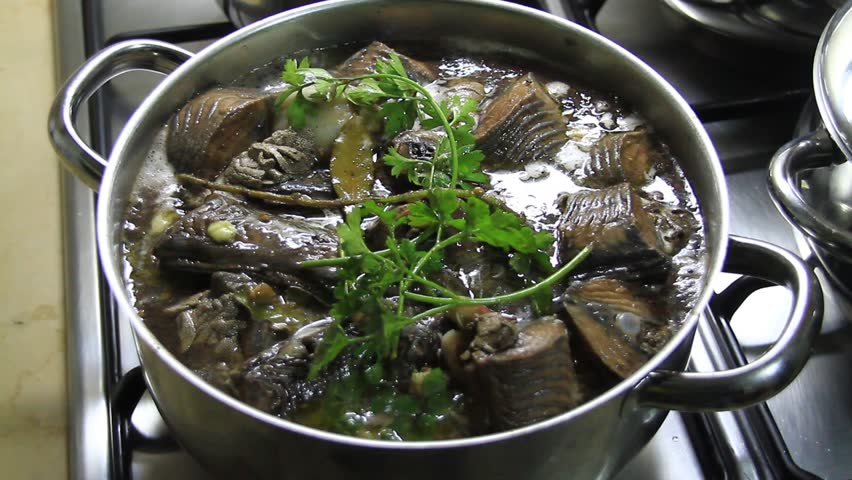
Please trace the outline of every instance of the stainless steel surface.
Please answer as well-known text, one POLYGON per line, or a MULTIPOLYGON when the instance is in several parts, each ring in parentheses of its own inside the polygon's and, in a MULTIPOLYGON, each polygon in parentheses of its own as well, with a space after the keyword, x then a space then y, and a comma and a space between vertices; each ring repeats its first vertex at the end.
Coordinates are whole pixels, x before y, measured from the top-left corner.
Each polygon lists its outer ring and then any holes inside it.
POLYGON ((308 0, 216 0, 216 1, 233 23, 239 26, 244 26, 271 15, 287 10, 315 2, 308 0))
MULTIPOLYGON (((737 39, 749 44, 769 49, 787 50, 801 52, 809 52, 815 43, 817 36, 810 36, 790 27, 785 23, 790 21, 789 10, 777 5, 766 5, 788 3, 793 4, 792 8, 807 9, 807 5, 793 0, 776 0, 772 2, 757 2, 764 10, 758 13, 750 9, 755 2, 733 1, 715 5, 705 1, 683 0, 663 0, 670 9, 690 22, 723 36, 737 39), (766 21, 770 18, 779 22, 766 21)), ((820 23, 818 19, 808 23, 820 23)), ((814 28, 806 25, 805 30, 814 28)), ((730 54, 736 55, 735 51, 730 54)))
POLYGON ((852 34, 852 1, 848 1, 832 18, 820 39, 814 61, 814 86, 817 103, 820 113, 828 131, 847 159, 852 159, 852 102, 850 102, 850 89, 852 89, 852 34))
POLYGON ((846 295, 852 297, 852 195, 852 165, 829 136, 814 105, 814 101, 810 101, 802 113, 796 129, 797 138, 782 146, 772 159, 769 175, 770 191, 777 207, 791 223, 803 234, 813 253, 813 260, 820 265, 834 285, 846 295))
MULTIPOLYGON (((769 177, 771 190, 779 206, 791 222, 813 239, 852 261, 852 233, 846 225, 842 225, 834 218, 830 218, 826 214, 831 211, 828 207, 832 201, 826 201, 819 205, 813 204, 804 197, 799 182, 799 174, 808 169, 829 167, 833 163, 831 154, 834 149, 834 144, 824 129, 820 128, 781 147, 774 157, 770 166, 769 177)), ((829 186, 812 184, 810 188, 827 190, 829 186)))
POLYGON ((740 2, 750 9, 750 14, 756 16, 756 21, 767 21, 798 34, 817 38, 822 32, 825 25, 830 17, 834 12, 834 8, 825 1, 819 0, 802 1, 798 0, 769 0, 755 3, 750 6, 748 2, 740 2))
POLYGON ((107 161, 91 148, 80 136, 75 123, 79 109, 86 100, 108 81, 124 73, 145 70, 166 74, 171 72, 184 61, 191 57, 191 53, 173 45, 154 41, 136 41, 117 44, 103 50, 91 58, 72 75, 59 91, 50 111, 48 127, 51 141, 68 169, 94 190, 98 190, 107 161))
POLYGON ((652 372, 638 387, 639 403, 653 407, 684 410, 726 410, 749 406, 772 397, 792 381, 805 364, 813 341, 820 329, 822 313, 822 293, 815 275, 798 257, 786 250, 745 238, 731 236, 725 264, 725 272, 764 278, 780 285, 785 285, 793 291, 795 300, 787 323, 770 348, 758 358, 744 366, 708 373, 672 372, 652 372), (793 364, 799 368, 790 369, 793 364))
MULTIPOLYGON (((824 312, 821 332, 815 343, 814 350, 808 363, 802 372, 786 390, 767 402, 793 459, 803 468, 823 478, 837 480, 852 478, 852 389, 846 380, 852 368, 852 325, 852 307, 832 286, 822 272, 818 272, 824 293, 824 312)), ((759 237, 793 249, 805 258, 813 255, 808 245, 772 206, 768 192, 764 185, 766 171, 756 170, 727 176, 732 193, 733 210, 731 228, 732 233, 752 236, 759 231, 759 237)), ((732 325, 739 341, 749 358, 759 355, 777 336, 782 317, 779 312, 789 308, 789 294, 781 289, 771 288, 758 292, 748 299, 734 317, 732 325), (759 325, 761 319, 769 320, 769 324, 759 325)))
MULTIPOLYGON (((826 479, 852 479, 852 391, 845 380, 852 366, 852 329, 848 328, 852 310, 827 287, 825 319, 817 347, 808 365, 791 386, 769 402, 794 461, 826 479)), ((90 400, 77 402, 69 394, 69 451, 74 479, 108 478, 107 423, 104 383, 102 345, 95 342, 100 316, 99 297, 85 293, 100 290, 87 272, 97 272, 91 229, 73 227, 76 222, 93 224, 92 196, 80 182, 65 173, 66 221, 66 251, 81 252, 80 256, 65 261, 78 265, 74 271, 67 267, 66 298, 77 304, 75 314, 86 322, 76 321, 68 309, 69 347, 69 393, 86 391, 90 400), (81 207, 74 207, 75 195, 84 199, 81 207), (74 336, 74 324, 82 327, 74 336)), ((788 86, 807 83, 808 71, 798 72, 788 65, 736 63, 720 63, 686 47, 690 41, 685 32, 673 32, 659 16, 658 0, 608 0, 598 19, 603 32, 645 59, 692 102, 751 95, 788 86)), ((792 121, 778 114, 706 125, 726 167, 732 207, 731 233, 761 239, 808 254, 808 249, 774 208, 765 188, 765 165, 777 147, 788 140, 792 121)), ((225 19, 215 2, 208 0, 153 0, 146 2, 115 0, 91 3, 102 31, 88 34, 102 39, 133 30, 217 22, 225 19)), ((621 473, 618 479, 651 479, 718 478, 703 471, 680 414, 670 413, 655 437, 621 473)), ((734 329, 749 353, 760 353, 782 328, 790 301, 788 292, 778 286, 754 294, 735 317, 734 329)), ((154 75, 125 75, 103 88, 109 103, 104 124, 107 139, 113 138, 144 96, 162 78, 154 75)), ((195 461, 184 452, 164 454, 134 451, 131 477, 137 480, 208 479, 195 461)), ((58 35, 57 50, 64 61, 63 76, 67 76, 84 61, 79 1, 55 2, 58 35), (64 14, 76 10, 76 17, 64 14)), ((732 478, 756 478, 745 440, 737 433, 730 412, 711 414, 728 427, 730 467, 747 475, 732 478)), ((129 320, 123 318, 118 321, 122 371, 134 367, 138 361, 131 345, 129 320)), ((714 368, 706 355, 705 327, 699 329, 691 360, 702 371, 714 368)), ((140 428, 152 431, 162 429, 162 422, 154 415, 136 415, 133 420, 140 428)), ((546 0, 547 8, 558 13, 563 0, 546 0)), ((84 132, 88 117, 81 113, 80 130, 84 132)), ((726 285, 734 276, 724 275, 717 284, 726 285)), ((182 45, 194 51, 203 44, 182 45)))
MULTIPOLYGON (((64 284, 66 335, 66 360, 68 407, 68 430, 67 437, 69 478, 76 479, 108 478, 110 464, 109 451, 103 448, 91 448, 90 445, 109 445, 109 432, 103 333, 101 313, 98 307, 102 295, 95 240, 94 196, 91 191, 70 172, 63 171, 60 175, 63 201, 62 212, 64 239, 64 284)), ((79 66, 84 56, 82 9, 78 2, 57 2, 54 17, 58 84, 64 82, 79 66)), ((87 113, 84 107, 77 124, 81 131, 86 131, 89 124, 87 113)))
MULTIPOLYGON (((815 343, 814 351, 807 367, 796 381, 784 392, 768 403, 778 422, 779 427, 793 456, 801 466, 827 479, 852 479, 852 416, 852 388, 847 380, 852 367, 852 352, 849 347, 852 343, 852 306, 828 281, 824 275, 820 275, 826 294, 822 333, 815 343)), ((745 343, 743 347, 749 355, 762 348, 763 344, 745 343)), ((807 256, 807 249, 801 252, 807 256)))

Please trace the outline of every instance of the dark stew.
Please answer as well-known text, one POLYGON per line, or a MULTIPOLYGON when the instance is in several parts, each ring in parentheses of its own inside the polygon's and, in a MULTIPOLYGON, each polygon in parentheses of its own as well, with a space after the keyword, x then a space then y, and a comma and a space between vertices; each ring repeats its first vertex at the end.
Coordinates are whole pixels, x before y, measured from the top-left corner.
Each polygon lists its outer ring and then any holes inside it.
POLYGON ((318 429, 383 440, 437 440, 485 434, 524 426, 573 409, 633 374, 670 339, 695 303, 705 263, 702 223, 695 198, 676 161, 642 118, 616 97, 587 89, 553 66, 449 50, 439 55, 375 42, 359 50, 346 47, 309 52, 305 58, 263 67, 232 83, 200 92, 178 111, 163 130, 135 184, 124 228, 127 274, 137 311, 170 352, 213 386, 259 409, 318 429))

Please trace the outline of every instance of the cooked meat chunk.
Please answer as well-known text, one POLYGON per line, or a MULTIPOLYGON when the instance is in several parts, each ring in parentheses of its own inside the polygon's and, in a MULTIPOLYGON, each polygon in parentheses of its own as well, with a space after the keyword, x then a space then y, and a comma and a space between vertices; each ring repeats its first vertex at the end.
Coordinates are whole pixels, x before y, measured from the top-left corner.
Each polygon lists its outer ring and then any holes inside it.
POLYGON ((567 140, 567 128, 560 105, 550 96, 545 88, 532 76, 532 73, 518 79, 485 107, 475 131, 477 144, 486 156, 483 165, 501 168, 512 168, 534 161, 550 161, 567 140))
POLYGON ((563 214, 558 227, 558 237, 561 260, 567 261, 583 248, 589 245, 593 245, 592 253, 580 268, 587 268, 603 264, 608 265, 619 263, 623 265, 632 261, 649 259, 663 261, 667 258, 661 245, 652 219, 643 208, 642 201, 629 184, 624 183, 606 189, 582 191, 566 196, 564 200, 563 214))
POLYGON ((582 167, 582 176, 577 179, 578 184, 593 188, 603 188, 626 182, 634 186, 639 187, 646 184, 652 177, 655 167, 659 160, 659 153, 654 150, 647 132, 643 131, 631 131, 633 132, 611 133, 606 134, 591 148, 589 161, 582 167))
POLYGON ((375 72, 375 65, 378 60, 389 61, 393 52, 398 55, 409 76, 419 83, 424 84, 432 82, 437 78, 437 74, 431 66, 398 53, 383 43, 375 41, 354 54, 340 65, 337 69, 337 75, 343 77, 355 77, 375 72))
POLYGON ((192 99, 173 116, 169 123, 166 145, 167 158, 178 173, 186 173, 207 179, 212 179, 219 175, 231 162, 234 156, 244 151, 251 145, 269 134, 271 120, 270 95, 257 90, 234 88, 217 88, 208 91, 192 99))
POLYGON ((441 345, 441 333, 439 329, 439 321, 433 317, 429 317, 407 326, 401 330, 396 359, 396 363, 402 363, 406 371, 415 371, 423 368, 439 365, 439 353, 441 345))
POLYGON ((240 331, 247 326, 244 316, 242 319, 238 302, 228 294, 215 297, 209 291, 197 298, 195 304, 178 314, 175 319, 180 343, 178 353, 183 354, 186 362, 191 367, 202 367, 207 364, 221 362, 232 364, 242 360, 238 338, 240 331))
MULTIPOLYGON (((551 318, 543 318, 524 325, 517 334, 517 339, 511 347, 492 353, 479 349, 476 345, 495 347, 490 340, 482 341, 473 340, 471 356, 479 389, 478 395, 488 411, 488 421, 492 430, 499 431, 522 427, 558 415, 578 405, 582 399, 574 368, 570 349, 568 332, 561 321, 551 318)), ((489 329, 489 336, 494 331, 489 329)))
POLYGON ((320 320, 301 328, 289 339, 279 342, 246 361, 237 381, 239 394, 243 401, 263 411, 281 415, 288 413, 302 403, 320 395, 325 391, 328 375, 333 375, 334 369, 327 369, 325 374, 314 380, 308 380, 311 355, 329 324, 330 320, 320 320))
POLYGON ((590 348, 606 367, 622 378, 626 378, 640 368, 648 359, 669 337, 669 328, 660 318, 650 303, 636 293, 636 288, 626 283, 613 279, 600 278, 573 285, 567 290, 563 298, 564 305, 570 316, 573 325, 590 348))
POLYGON ((411 159, 418 160, 431 161, 437 146, 444 134, 436 130, 410 130, 399 133, 392 141, 392 147, 403 156, 411 159))
POLYGON ((332 223, 327 219, 309 219, 289 214, 266 212, 223 195, 213 195, 203 205, 187 214, 166 231, 155 248, 155 253, 163 266, 174 269, 201 272, 227 271, 247 273, 282 286, 306 286, 299 283, 315 279, 334 279, 333 271, 321 269, 310 269, 301 279, 294 277, 299 261, 323 258, 337 255, 337 240, 332 223), (221 229, 226 234, 216 234, 213 228, 221 229))

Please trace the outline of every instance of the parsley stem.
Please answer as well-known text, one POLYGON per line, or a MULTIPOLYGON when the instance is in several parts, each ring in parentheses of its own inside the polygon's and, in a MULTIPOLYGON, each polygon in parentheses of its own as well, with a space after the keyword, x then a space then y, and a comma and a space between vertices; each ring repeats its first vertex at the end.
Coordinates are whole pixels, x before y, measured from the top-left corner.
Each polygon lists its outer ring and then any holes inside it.
POLYGON ((451 177, 450 186, 454 188, 458 182, 458 147, 452 127, 449 120, 439 105, 428 91, 417 82, 408 78, 397 75, 385 74, 375 73, 377 74, 367 74, 347 81, 363 80, 368 78, 379 79, 387 79, 407 85, 425 97, 425 101, 431 105, 446 134, 450 148, 451 172, 451 177))
POLYGON ((419 271, 432 255, 433 255, 438 251, 462 240, 466 234, 459 232, 437 243, 421 257, 412 270, 412 275, 416 275, 419 271))
POLYGON ((455 306, 455 304, 444 304, 436 307, 425 311, 418 314, 410 318, 411 323, 414 323, 422 319, 427 317, 436 315, 445 311, 446 311, 455 306))
POLYGON ((464 298, 454 292, 448 288, 411 272, 412 280, 439 291, 444 294, 451 298, 464 298))
POLYGON ((217 191, 222 191, 272 203, 310 208, 339 208, 349 206, 360 205, 368 201, 373 201, 378 204, 386 204, 409 203, 426 199, 431 192, 452 192, 458 197, 463 199, 475 197, 496 208, 513 213, 502 201, 494 197, 468 190, 443 188, 424 189, 382 197, 375 197, 324 199, 316 199, 300 194, 280 194, 252 189, 237 185, 215 183, 189 174, 176 174, 177 180, 183 183, 197 185, 217 191))
POLYGON ((508 302, 529 296, 547 288, 551 287, 569 273, 587 257, 591 251, 591 247, 587 246, 582 250, 569 262, 560 268, 555 272, 540 282, 530 287, 507 294, 493 297, 475 298, 462 298, 456 299, 430 296, 409 292, 404 293, 410 299, 435 305, 468 305, 475 304, 488 305, 508 302))
MULTIPOLYGON (((344 256, 303 261, 297 263, 297 266, 301 268, 312 268, 330 266, 337 266, 345 264, 355 259, 362 258, 364 255, 355 255, 353 256, 344 256)), ((389 248, 372 252, 374 255, 383 256, 390 253, 389 248)))

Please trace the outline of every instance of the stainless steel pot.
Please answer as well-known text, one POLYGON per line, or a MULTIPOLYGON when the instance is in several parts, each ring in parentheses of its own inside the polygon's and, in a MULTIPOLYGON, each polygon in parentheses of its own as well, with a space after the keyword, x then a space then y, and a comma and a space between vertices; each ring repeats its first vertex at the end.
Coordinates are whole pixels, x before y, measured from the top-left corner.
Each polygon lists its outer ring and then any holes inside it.
POLYGON ((820 39, 814 59, 813 68, 814 98, 806 107, 796 128, 796 138, 779 149, 774 156, 769 169, 770 192, 776 205, 788 221, 804 234, 814 253, 836 285, 847 295, 852 295, 852 106, 849 85, 852 80, 852 51, 848 48, 852 36, 852 0, 850 0, 832 17, 820 39))
POLYGON ((241 27, 283 11, 312 3, 316 3, 316 0, 216 0, 224 12, 232 22, 239 27, 241 27))
POLYGON ((114 45, 89 60, 60 91, 50 115, 50 134, 67 165, 98 191, 98 243, 104 270, 121 309, 130 317, 146 379, 158 407, 178 441, 211 472, 232 478, 290 478, 294 479, 375 478, 397 475, 413 479, 608 478, 646 443, 662 422, 668 409, 700 410, 737 408, 765 400, 788 384, 803 366, 820 325, 821 293, 811 272, 791 253, 759 242, 727 236, 728 213, 726 189, 720 165, 706 132, 682 98, 654 71, 617 45, 573 24, 537 11, 493 0, 341 0, 311 5, 260 21, 213 44, 194 56, 177 47, 154 41, 137 41, 114 45), (136 313, 125 290, 120 243, 122 219, 133 182, 156 136, 171 115, 193 95, 213 84, 230 82, 235 75, 298 50, 371 39, 424 41, 470 39, 499 51, 558 61, 601 90, 616 92, 642 112, 680 160, 698 198, 704 217, 708 253, 705 286, 681 331, 639 371, 600 396, 567 413, 521 429, 486 436, 450 441, 394 443, 359 439, 310 429, 255 410, 204 383, 165 349, 136 313), (696 324, 712 293, 710 285, 722 268, 727 252, 726 271, 760 276, 791 288, 795 298, 787 327, 778 340, 763 356, 745 367, 718 373, 683 373, 696 324), (73 129, 73 118, 82 101, 110 77, 135 69, 149 69, 171 74, 144 100, 119 137, 107 162, 85 146, 73 129))

